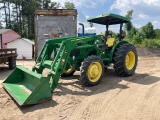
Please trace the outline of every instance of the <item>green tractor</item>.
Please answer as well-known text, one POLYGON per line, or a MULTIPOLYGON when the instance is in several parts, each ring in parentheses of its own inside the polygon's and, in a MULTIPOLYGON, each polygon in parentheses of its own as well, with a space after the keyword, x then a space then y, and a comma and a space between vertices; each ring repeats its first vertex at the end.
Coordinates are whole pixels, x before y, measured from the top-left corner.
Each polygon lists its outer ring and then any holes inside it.
POLYGON ((127 42, 122 40, 124 37, 122 29, 123 23, 127 23, 130 22, 130 19, 119 15, 111 14, 104 14, 97 17, 92 18, 88 19, 88 22, 96 23, 101 24, 106 26, 105 36, 101 35, 82 37, 71 37, 51 39, 47 40, 43 46, 36 60, 35 65, 32 70, 30 70, 20 66, 17 66, 15 70, 8 76, 2 84, 5 89, 15 100, 20 106, 24 105, 35 104, 43 102, 46 100, 51 99, 52 95, 52 92, 56 87, 60 78, 61 77, 65 77, 73 75, 75 71, 80 71, 80 80, 83 86, 90 86, 97 85, 101 80, 104 74, 104 70, 108 67, 113 63, 114 65, 115 73, 120 76, 130 76, 134 74, 137 64, 137 53, 135 47, 127 42), (108 31, 109 25, 114 25, 116 24, 120 24, 120 31, 118 41, 111 37, 108 31), (42 74, 42 73, 45 68, 51 69, 46 78, 42 74), (52 57, 54 58, 53 60, 49 59, 52 57))

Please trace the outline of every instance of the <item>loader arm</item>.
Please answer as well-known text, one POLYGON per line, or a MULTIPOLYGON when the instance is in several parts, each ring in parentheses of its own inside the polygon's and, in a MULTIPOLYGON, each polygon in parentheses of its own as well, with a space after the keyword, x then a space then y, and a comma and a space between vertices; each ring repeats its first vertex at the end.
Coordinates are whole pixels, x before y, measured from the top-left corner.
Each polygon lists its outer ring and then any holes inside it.
MULTIPOLYGON (((95 41, 95 37, 83 37, 79 38, 71 37, 70 38, 56 39, 46 41, 46 42, 43 47, 42 50, 39 55, 36 61, 36 64, 38 64, 38 66, 35 65, 32 70, 35 71, 35 69, 38 73, 42 74, 42 73, 45 67, 46 68, 50 69, 50 71, 48 74, 48 79, 52 78, 51 82, 50 87, 52 91, 56 88, 57 85, 61 74, 63 74, 66 69, 67 63, 68 63, 71 61, 69 60, 74 61, 75 56, 73 56, 73 58, 70 56, 72 51, 75 50, 82 50, 87 49, 89 52, 89 49, 94 47, 95 46, 94 41, 95 41), (55 53, 54 58, 54 60, 50 60, 50 57, 52 53, 53 52, 55 53), (88 44, 88 43, 92 43, 93 44, 88 44), (54 50, 59 49, 56 51, 54 50)), ((75 57, 83 60, 87 55, 87 54, 84 56, 80 55, 79 57, 75 57)))
POLYGON ((105 49, 96 47, 105 43, 101 40, 101 36, 89 36, 87 37, 78 37, 60 38, 48 40, 45 43, 37 58, 35 66, 32 69, 32 71, 27 69, 20 66, 17 66, 16 68, 11 74, 3 83, 4 88, 8 91, 11 96, 21 105, 35 104, 45 100, 46 99, 51 98, 51 91, 53 91, 56 87, 58 83, 60 76, 64 73, 68 66, 66 65, 70 64, 75 70, 79 70, 81 64, 84 60, 84 59, 93 54, 94 55, 99 56, 104 55, 103 59, 101 60, 108 60, 103 52, 104 50, 105 49), (46 78, 42 74, 42 73, 45 68, 50 69, 46 78), (52 54, 54 55, 52 59, 54 60, 50 59, 52 54))

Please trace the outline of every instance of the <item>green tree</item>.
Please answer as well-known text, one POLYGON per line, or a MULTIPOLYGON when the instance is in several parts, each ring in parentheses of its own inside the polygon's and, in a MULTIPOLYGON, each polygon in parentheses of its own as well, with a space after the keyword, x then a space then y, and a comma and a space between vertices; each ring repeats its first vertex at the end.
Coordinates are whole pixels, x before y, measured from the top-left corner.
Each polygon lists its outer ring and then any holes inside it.
POLYGON ((55 2, 51 2, 51 8, 54 9, 60 8, 60 3, 55 2))
MULTIPOLYGON (((132 28, 133 27, 132 22, 127 22, 129 23, 126 23, 124 27, 125 27, 125 31, 128 33, 132 28)), ((130 19, 132 19, 132 15, 134 11, 135 10, 131 10, 127 12, 126 17, 130 19)))
POLYGON ((7 2, 8 14, 7 13, 8 17, 8 26, 6 27, 9 27, 11 22, 11 13, 9 12, 11 12, 10 8, 11 0, 8 0, 7 2))
POLYGON ((23 22, 22 24, 22 18, 23 20, 22 15, 22 11, 23 3, 22 5, 23 1, 24 0, 12 0, 12 9, 9 9, 13 11, 11 11, 12 15, 11 16, 12 18, 10 22, 10 24, 8 28, 13 29, 13 26, 16 26, 16 32, 20 34, 21 35, 23 29, 22 26, 23 22), (16 25, 13 25, 14 24, 16 25))
POLYGON ((1 21, 0 24, 0 29, 4 28, 3 27, 1 21))
POLYGON ((151 22, 149 22, 144 26, 142 28, 143 33, 144 32, 146 38, 150 39, 151 38, 155 38, 156 36, 156 32, 155 34, 154 28, 151 22))
POLYGON ((137 30, 135 27, 132 27, 130 31, 128 31, 128 35, 127 36, 128 38, 132 38, 133 36, 133 35, 137 34, 138 31, 137 30))
POLYGON ((71 2, 65 2, 64 4, 64 8, 67 9, 75 9, 75 5, 71 2))
POLYGON ((141 44, 143 40, 143 37, 138 33, 136 34, 134 34, 131 40, 132 43, 135 44, 141 44))
POLYGON ((15 21, 17 20, 13 20, 12 22, 11 20, 10 29, 11 29, 17 32, 18 30, 19 32, 19 24, 15 21))
POLYGON ((109 30, 109 33, 108 37, 112 37, 113 38, 118 39, 118 33, 115 32, 111 30, 109 30))
POLYGON ((18 33, 23 37, 25 37, 29 38, 34 39, 34 11, 38 8, 44 9, 53 8, 58 8, 60 7, 60 3, 55 2, 51 2, 51 0, 0 0, 0 2, 2 6, 0 9, 1 13, 3 13, 1 17, 1 21, 2 20, 2 18, 6 25, 6 28, 11 29, 18 33))
POLYGON ((159 39, 160 39, 160 29, 155 29, 156 38, 159 39))
POLYGON ((44 4, 43 8, 46 9, 50 8, 51 0, 45 0, 43 4, 44 4))
POLYGON ((6 0, 1 0, 0 3, 2 4, 2 8, 1 6, 0 10, 3 10, 4 11, 4 15, 5 21, 6 26, 8 26, 8 19, 7 8, 7 4, 6 0))
POLYGON ((31 35, 33 38, 30 39, 33 39, 34 38, 33 34, 34 34, 34 12, 39 6, 38 2, 34 0, 25 0, 24 2, 23 11, 22 9, 23 13, 23 14, 26 20, 26 25, 24 26, 28 26, 28 36, 26 36, 30 38, 31 35))

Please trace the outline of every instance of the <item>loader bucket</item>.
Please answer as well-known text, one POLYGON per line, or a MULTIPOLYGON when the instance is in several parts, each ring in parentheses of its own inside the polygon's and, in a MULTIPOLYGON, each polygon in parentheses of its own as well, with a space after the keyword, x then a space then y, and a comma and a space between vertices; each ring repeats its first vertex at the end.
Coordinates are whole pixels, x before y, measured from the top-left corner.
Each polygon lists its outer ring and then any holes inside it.
POLYGON ((20 106, 32 104, 36 104, 44 101, 45 100, 50 99, 52 95, 51 94, 51 90, 49 84, 49 79, 48 77, 44 77, 40 74, 39 74, 27 69, 20 66, 17 66, 15 70, 8 76, 2 84, 4 88, 15 100, 20 106))

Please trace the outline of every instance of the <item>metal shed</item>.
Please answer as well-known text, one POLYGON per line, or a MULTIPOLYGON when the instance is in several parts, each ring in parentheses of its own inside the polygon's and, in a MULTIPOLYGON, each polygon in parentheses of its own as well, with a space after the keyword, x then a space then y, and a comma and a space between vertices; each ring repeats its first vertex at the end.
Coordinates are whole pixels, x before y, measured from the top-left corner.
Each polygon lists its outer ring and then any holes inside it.
POLYGON ((37 57, 39 52, 41 49, 43 45, 46 38, 44 38, 44 34, 46 36, 47 34, 48 38, 49 38, 53 39, 57 37, 78 36, 77 35, 77 10, 75 9, 71 10, 65 9, 49 9, 45 10, 36 10, 35 13, 35 48, 35 57, 37 57))

